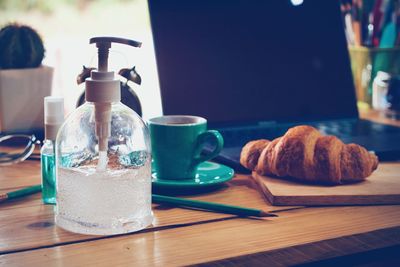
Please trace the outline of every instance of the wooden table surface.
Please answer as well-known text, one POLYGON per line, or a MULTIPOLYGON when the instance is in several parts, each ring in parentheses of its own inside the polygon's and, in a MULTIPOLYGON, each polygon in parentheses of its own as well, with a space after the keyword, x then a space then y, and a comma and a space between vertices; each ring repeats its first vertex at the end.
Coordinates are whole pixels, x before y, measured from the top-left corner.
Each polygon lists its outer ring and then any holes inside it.
MULTIPOLYGON (((217 266, 235 264, 248 265, 289 265, 322 261, 326 263, 333 258, 346 260, 349 255, 360 255, 367 261, 370 253, 400 251, 400 206, 295 207, 272 207, 259 193, 252 179, 248 175, 237 174, 232 181, 214 191, 191 196, 190 198, 264 209, 276 212, 280 217, 258 219, 240 218, 235 216, 201 211, 153 205, 155 219, 152 226, 140 232, 116 236, 90 236, 71 233, 54 226, 54 206, 43 205, 39 194, 0 205, 0 265, 7 266, 151 266, 169 266, 199 264, 213 265, 217 266)), ((19 164, 0 168, 0 193, 40 183, 40 170, 38 161, 28 160, 19 164)), ((382 163, 393 169, 400 170, 400 163, 382 163)), ((381 120, 376 114, 368 114, 368 119, 381 120)))

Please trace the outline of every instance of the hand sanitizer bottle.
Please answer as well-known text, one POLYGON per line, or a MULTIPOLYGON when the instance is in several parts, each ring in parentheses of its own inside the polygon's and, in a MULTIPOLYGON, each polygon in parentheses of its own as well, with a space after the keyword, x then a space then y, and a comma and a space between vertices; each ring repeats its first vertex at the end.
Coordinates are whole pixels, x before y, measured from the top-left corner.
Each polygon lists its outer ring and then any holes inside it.
POLYGON ((151 206, 151 157, 149 133, 147 127, 140 117, 132 110, 121 103, 120 86, 120 81, 115 78, 114 72, 108 70, 108 53, 112 43, 118 43, 135 47, 139 47, 141 43, 132 40, 110 37, 97 37, 90 39, 90 43, 96 43, 98 50, 98 69, 91 71, 91 76, 85 80, 85 94, 86 102, 68 117, 60 129, 56 142, 57 168, 57 202, 55 219, 57 225, 69 231, 86 234, 104 235, 119 234, 141 230, 152 223, 153 217, 151 206))
POLYGON ((44 204, 56 204, 56 176, 55 153, 55 142, 58 130, 64 120, 64 103, 63 98, 50 96, 44 98, 44 111, 45 133, 45 139, 43 145, 41 149, 41 162, 42 184, 42 199, 44 204))

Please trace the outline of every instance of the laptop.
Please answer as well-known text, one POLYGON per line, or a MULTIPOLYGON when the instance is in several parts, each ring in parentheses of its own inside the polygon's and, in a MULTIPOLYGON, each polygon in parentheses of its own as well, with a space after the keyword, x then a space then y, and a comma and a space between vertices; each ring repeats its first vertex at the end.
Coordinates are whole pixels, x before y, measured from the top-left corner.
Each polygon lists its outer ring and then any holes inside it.
POLYGON ((400 159, 400 128, 359 119, 348 53, 338 0, 291 0, 167 0, 148 0, 164 115, 197 115, 207 118, 209 127, 220 131, 225 141, 225 148, 216 160, 242 171, 239 161, 241 148, 250 140, 263 138, 271 140, 284 134, 288 128, 302 124, 314 125, 323 133, 336 135, 346 143, 355 142, 374 152, 383 160, 400 159))

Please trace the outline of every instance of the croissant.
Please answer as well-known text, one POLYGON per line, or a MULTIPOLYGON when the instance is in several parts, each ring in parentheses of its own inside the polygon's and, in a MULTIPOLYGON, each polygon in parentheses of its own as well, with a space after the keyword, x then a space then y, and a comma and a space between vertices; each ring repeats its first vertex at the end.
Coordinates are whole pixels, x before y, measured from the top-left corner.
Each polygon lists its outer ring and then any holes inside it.
POLYGON ((265 139, 252 141, 246 144, 241 151, 240 161, 243 166, 256 172, 261 175, 274 175, 280 177, 291 177, 301 181, 314 183, 337 184, 361 181, 370 175, 378 167, 378 160, 377 156, 369 152, 364 148, 356 144, 345 144, 335 136, 323 136, 314 127, 302 125, 294 127, 288 130, 284 136, 275 139, 271 141, 265 139))

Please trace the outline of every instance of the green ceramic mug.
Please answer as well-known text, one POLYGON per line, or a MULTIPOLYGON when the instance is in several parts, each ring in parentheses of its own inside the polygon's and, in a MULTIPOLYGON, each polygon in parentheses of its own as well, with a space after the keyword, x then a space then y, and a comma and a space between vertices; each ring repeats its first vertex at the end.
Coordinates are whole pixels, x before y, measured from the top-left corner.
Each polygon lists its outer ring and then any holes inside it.
POLYGON ((153 164, 152 163, 153 170, 156 174, 158 179, 182 180, 183 179, 195 179, 197 167, 202 162, 212 159, 219 154, 223 147, 223 139, 221 135, 218 131, 211 130, 207 130, 207 122, 205 118, 194 116, 178 116, 172 115, 170 116, 163 116, 155 118, 149 120, 149 129, 150 129, 153 164), (206 155, 200 155, 205 142, 210 140, 215 142, 215 149, 210 153, 206 155))

